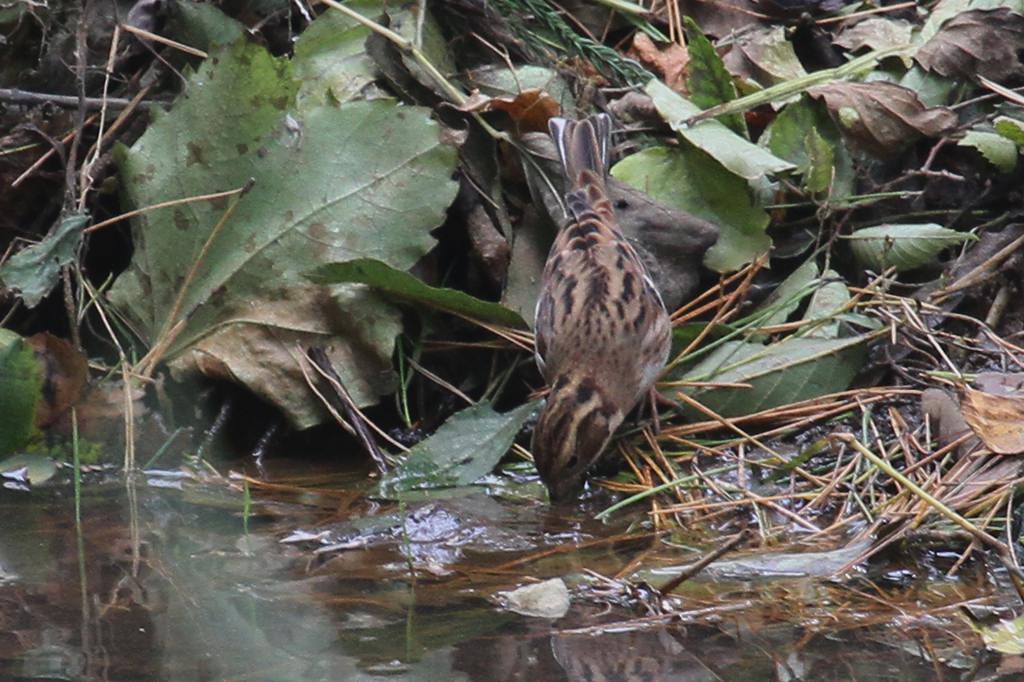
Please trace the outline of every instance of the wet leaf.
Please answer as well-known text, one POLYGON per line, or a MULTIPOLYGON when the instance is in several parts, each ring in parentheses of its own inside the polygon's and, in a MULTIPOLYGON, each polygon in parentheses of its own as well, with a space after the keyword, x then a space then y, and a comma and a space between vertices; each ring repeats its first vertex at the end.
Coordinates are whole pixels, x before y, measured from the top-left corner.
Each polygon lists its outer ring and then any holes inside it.
POLYGON ((301 275, 320 264, 364 257, 379 259, 400 270, 409 268, 435 244, 428 231, 441 222, 457 188, 450 178, 455 164, 455 150, 440 143, 439 129, 426 110, 383 100, 314 107, 289 113, 297 86, 291 77, 292 63, 274 58, 256 45, 240 44, 221 51, 203 63, 189 82, 188 94, 147 130, 131 149, 121 148, 118 154, 125 201, 131 207, 240 187, 253 177, 256 184, 206 247, 227 206, 226 201, 196 203, 141 215, 133 225, 135 249, 132 265, 116 282, 110 296, 146 344, 166 343, 166 358, 177 372, 198 372, 237 381, 283 410, 296 427, 309 427, 325 417, 306 388, 294 354, 297 346, 328 345, 330 357, 357 403, 365 406, 392 389, 391 353, 400 325, 398 312, 371 293, 353 286, 326 288, 311 283, 301 275), (203 259, 182 295, 185 278, 202 252, 203 259))
POLYGON ((926 108, 914 92, 899 85, 877 81, 868 83, 852 82, 836 82, 813 87, 808 90, 809 95, 823 100, 842 131, 871 153, 881 157, 890 156, 921 136, 939 137, 956 125, 958 120, 954 112, 944 107, 926 108))
POLYGON ((969 239, 973 239, 972 235, 931 224, 887 224, 860 229, 848 236, 853 253, 861 264, 877 272, 893 267, 898 271, 911 270, 933 262, 938 254, 945 249, 969 239))
POLYGON ((50 457, 33 453, 17 453, 0 461, 0 477, 22 481, 34 485, 42 484, 52 478, 57 473, 57 463, 50 457))
POLYGON ((1024 395, 999 395, 965 387, 961 400, 961 409, 967 422, 989 450, 998 454, 1010 455, 1024 453, 1024 395))
POLYGON ((962 12, 945 21, 938 30, 915 54, 915 58, 924 68, 949 78, 976 80, 979 76, 998 81, 1021 71, 1022 66, 1017 53, 1024 48, 1024 16, 1005 7, 988 10, 973 9, 962 12))
POLYGON ((526 328, 526 323, 518 314, 500 304, 479 299, 459 290, 430 286, 407 272, 401 271, 375 259, 358 259, 351 261, 324 265, 308 275, 311 280, 321 284, 359 283, 369 285, 386 296, 397 300, 415 304, 420 304, 470 319, 518 328, 526 328))
POLYGON ((564 581, 560 578, 555 578, 524 586, 511 591, 498 593, 498 598, 503 602, 507 609, 524 616, 555 619, 563 617, 567 612, 570 606, 570 597, 568 589, 564 581))
POLYGON ((61 269, 75 260, 83 235, 82 230, 88 221, 88 215, 76 214, 65 217, 50 234, 37 244, 28 247, 11 256, 0 268, 0 285, 19 295, 28 308, 35 308, 59 281, 61 269))
MULTIPOLYGON (((691 101, 702 110, 737 98, 736 87, 720 56, 712 43, 700 30, 690 17, 684 17, 690 58, 688 69, 688 85, 691 101)), ((749 135, 743 114, 736 113, 717 118, 718 120, 743 138, 749 139, 749 135)))
POLYGON ((981 634, 987 649, 1011 656, 1019 656, 1024 655, 1024 616, 1015 619, 1002 621, 994 625, 981 628, 981 634))
POLYGON ((904 20, 881 17, 870 17, 842 31, 833 41, 837 45, 853 52, 866 48, 874 50, 882 50, 911 44, 913 25, 904 20))
POLYGON ((691 126, 682 125, 684 121, 702 111, 695 104, 674 92, 656 80, 652 80, 645 88, 662 118, 686 141, 705 152, 731 172, 749 181, 757 180, 771 174, 792 170, 793 165, 743 138, 717 120, 706 120, 691 126))
MULTIPOLYGON (((739 341, 726 342, 678 379, 692 381, 751 384, 749 389, 732 387, 714 388, 686 388, 685 392, 718 414, 728 417, 740 416, 803 400, 807 400, 847 389, 865 361, 865 343, 870 335, 838 339, 791 337, 770 345, 764 345, 739 341)), ((686 411, 695 419, 707 419, 707 415, 687 406, 686 411)))
POLYGON ((769 220, 768 215, 754 204, 748 184, 742 179, 731 173, 706 154, 691 147, 685 146, 678 148, 651 148, 625 158, 613 167, 612 176, 648 194, 654 199, 670 207, 684 210, 718 225, 720 229, 718 241, 706 254, 704 261, 707 266, 721 272, 736 270, 763 253, 770 247, 770 239, 765 233, 769 220))
POLYGON ((511 446, 523 423, 538 407, 538 403, 532 402, 505 413, 496 413, 489 403, 482 403, 466 408, 449 418, 435 433, 412 448, 402 466, 382 479, 377 490, 386 497, 413 490, 470 485, 492 470, 511 446))
POLYGON ((957 142, 958 146, 970 147, 976 149, 982 156, 1002 173, 1010 173, 1016 168, 1018 159, 1018 150, 1015 142, 998 133, 979 130, 971 130, 966 133, 962 139, 957 142))
POLYGON ((806 76, 806 72, 797 57, 792 45, 786 37, 783 26, 753 28, 735 36, 733 48, 724 56, 724 63, 731 73, 743 78, 747 78, 762 86, 768 86, 806 76))
POLYGON ((26 445, 34 431, 37 405, 41 401, 43 382, 42 370, 30 345, 16 333, 0 328, 0 455, 10 453, 26 445))

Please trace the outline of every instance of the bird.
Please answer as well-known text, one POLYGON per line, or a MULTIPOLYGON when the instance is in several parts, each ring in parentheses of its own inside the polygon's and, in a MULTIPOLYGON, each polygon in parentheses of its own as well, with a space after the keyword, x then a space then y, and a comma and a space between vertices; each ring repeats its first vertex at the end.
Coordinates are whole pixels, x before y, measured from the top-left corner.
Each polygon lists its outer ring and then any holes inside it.
POLYGON ((659 293, 641 258, 620 230, 606 185, 611 118, 603 112, 578 121, 557 117, 548 121, 565 177, 567 221, 556 236, 545 264, 535 317, 535 359, 549 390, 532 435, 531 449, 539 473, 553 503, 570 500, 581 491, 589 469, 597 461, 625 417, 652 389, 667 361, 671 344, 671 320, 659 293))

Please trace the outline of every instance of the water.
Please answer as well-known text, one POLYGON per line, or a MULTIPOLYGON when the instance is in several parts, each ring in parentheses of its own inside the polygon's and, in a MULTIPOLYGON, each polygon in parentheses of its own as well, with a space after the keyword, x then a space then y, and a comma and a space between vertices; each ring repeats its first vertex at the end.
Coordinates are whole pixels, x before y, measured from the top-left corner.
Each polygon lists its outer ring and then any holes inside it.
POLYGON ((674 573, 663 566, 691 562, 699 556, 638 527, 643 513, 624 514, 607 525, 591 521, 595 508, 556 512, 507 486, 399 505, 367 498, 366 470, 340 470, 336 462, 289 464, 271 461, 261 484, 252 484, 249 517, 241 478, 153 471, 129 484, 114 473, 86 477, 80 527, 75 524, 73 495, 66 471, 41 489, 0 492, 0 680, 444 680, 851 680, 1015 679, 1011 661, 985 651, 961 608, 997 607, 1008 599, 1004 589, 967 570, 959 580, 942 580, 920 567, 898 580, 889 580, 890 565, 841 583, 786 573, 742 576, 709 573, 682 586, 676 607, 685 615, 679 623, 637 608, 619 583, 584 580, 587 569, 609 577, 624 569, 663 567, 660 572, 643 574, 655 583, 674 573), (497 593, 552 576, 569 576, 574 598, 568 615, 557 620, 521 616, 499 607, 497 593))

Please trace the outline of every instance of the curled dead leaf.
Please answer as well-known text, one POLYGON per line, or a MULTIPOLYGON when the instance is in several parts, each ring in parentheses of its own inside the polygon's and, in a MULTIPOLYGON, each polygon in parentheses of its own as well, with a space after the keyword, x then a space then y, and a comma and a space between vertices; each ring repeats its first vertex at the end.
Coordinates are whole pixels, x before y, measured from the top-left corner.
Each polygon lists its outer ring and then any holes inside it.
POLYGON ((980 76, 993 80, 1000 80, 1012 74, 1021 72, 1022 66, 1017 53, 1024 48, 1024 15, 1019 14, 1004 6, 994 9, 986 10, 977 9, 961 12, 943 23, 938 32, 917 51, 915 58, 926 69, 946 77, 976 79, 980 76))
POLYGON ((1024 453, 1024 394, 1003 394, 987 392, 964 386, 961 399, 961 406, 965 419, 972 429, 981 439, 988 449, 995 453, 1007 455, 1024 453))
POLYGON ((890 156, 920 136, 939 137, 958 124, 957 115, 947 107, 927 108, 912 90, 895 84, 882 82, 835 82, 809 88, 808 93, 813 97, 823 100, 842 131, 869 152, 881 157, 890 156))
POLYGON ((671 89, 682 94, 688 94, 686 83, 686 73, 690 58, 687 48, 676 43, 670 43, 660 46, 655 44, 651 38, 645 33, 638 31, 635 35, 628 55, 657 72, 671 89))
POLYGON ((475 92, 459 109, 465 112, 481 113, 493 111, 503 111, 510 116, 520 134, 527 132, 547 132, 547 121, 560 113, 561 108, 558 102, 549 94, 537 87, 523 90, 513 97, 491 97, 475 92))

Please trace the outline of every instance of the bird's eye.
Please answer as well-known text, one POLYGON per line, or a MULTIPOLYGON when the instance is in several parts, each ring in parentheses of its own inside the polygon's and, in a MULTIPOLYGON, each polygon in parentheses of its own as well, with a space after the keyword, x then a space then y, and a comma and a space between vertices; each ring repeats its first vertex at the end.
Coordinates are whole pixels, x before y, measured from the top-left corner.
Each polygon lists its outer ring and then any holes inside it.
POLYGON ((577 455, 573 455, 568 461, 567 464, 568 468, 572 469, 576 467, 579 463, 579 459, 577 455))

